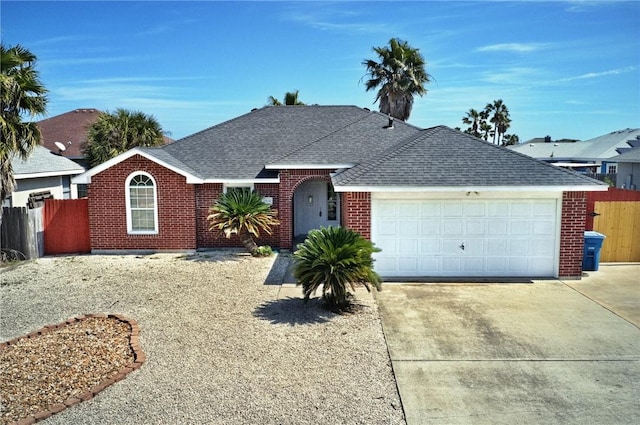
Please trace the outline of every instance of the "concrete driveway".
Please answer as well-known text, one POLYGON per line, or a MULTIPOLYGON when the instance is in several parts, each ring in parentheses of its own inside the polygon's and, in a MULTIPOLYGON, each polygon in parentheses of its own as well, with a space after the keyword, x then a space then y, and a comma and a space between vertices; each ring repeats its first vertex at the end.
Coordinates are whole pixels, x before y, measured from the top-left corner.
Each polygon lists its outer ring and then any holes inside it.
POLYGON ((527 284, 472 284, 386 285, 382 292, 376 294, 384 330, 408 425, 433 424, 640 424, 640 331, 638 327, 640 306, 640 264, 626 266, 604 265, 581 281, 538 281, 527 284))

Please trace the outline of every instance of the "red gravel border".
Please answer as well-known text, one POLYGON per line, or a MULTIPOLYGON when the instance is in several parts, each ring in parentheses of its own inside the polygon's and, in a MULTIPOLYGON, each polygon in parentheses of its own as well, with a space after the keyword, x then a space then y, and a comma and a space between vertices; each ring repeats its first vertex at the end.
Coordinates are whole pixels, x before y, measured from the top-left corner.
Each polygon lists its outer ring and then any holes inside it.
POLYGON ((62 403, 54 404, 47 409, 21 419, 13 423, 13 425, 30 425, 45 419, 49 417, 81 402, 89 400, 109 386, 124 379, 128 374, 142 366, 146 359, 146 355, 142 350, 139 343, 140 328, 136 320, 130 319, 118 314, 86 314, 80 316, 71 318, 58 324, 52 325, 47 325, 35 332, 0 343, 0 350, 16 344, 19 340, 34 338, 64 327, 71 324, 90 318, 112 318, 124 323, 128 323, 131 331, 129 339, 130 346, 133 353, 134 361, 119 370, 114 376, 103 381, 84 392, 74 397, 70 397, 62 403))

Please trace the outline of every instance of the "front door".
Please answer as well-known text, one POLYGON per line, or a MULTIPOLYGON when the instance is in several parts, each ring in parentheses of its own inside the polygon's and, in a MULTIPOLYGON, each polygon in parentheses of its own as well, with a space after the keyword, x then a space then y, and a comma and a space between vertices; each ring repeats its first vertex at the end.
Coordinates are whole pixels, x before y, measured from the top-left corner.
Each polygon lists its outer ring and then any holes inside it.
POLYGON ((302 183, 294 195, 294 237, 307 235, 311 230, 329 226, 339 226, 339 200, 337 195, 333 190, 331 183, 323 180, 312 180, 302 183))

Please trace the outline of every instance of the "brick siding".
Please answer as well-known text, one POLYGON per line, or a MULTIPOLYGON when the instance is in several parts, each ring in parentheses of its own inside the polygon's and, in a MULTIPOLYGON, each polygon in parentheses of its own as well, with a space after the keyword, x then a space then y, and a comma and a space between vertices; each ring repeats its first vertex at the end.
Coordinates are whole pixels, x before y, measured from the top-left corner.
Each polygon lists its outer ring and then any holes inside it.
POLYGON ((342 218, 342 226, 353 230, 359 233, 366 239, 371 239, 371 193, 367 192, 346 192, 342 194, 341 214, 342 218))
POLYGON ((585 221, 587 198, 585 192, 564 192, 562 202, 560 248, 560 253, 559 276, 566 278, 580 278, 582 274, 582 266, 584 239, 585 221))
POLYGON ((92 177, 92 181, 89 187, 89 216, 92 250, 190 250, 196 248, 195 204, 195 186, 187 184, 184 177, 139 155, 135 155, 92 177), (137 171, 145 172, 154 177, 157 186, 158 218, 158 235, 131 235, 127 233, 126 208, 126 178, 137 171))

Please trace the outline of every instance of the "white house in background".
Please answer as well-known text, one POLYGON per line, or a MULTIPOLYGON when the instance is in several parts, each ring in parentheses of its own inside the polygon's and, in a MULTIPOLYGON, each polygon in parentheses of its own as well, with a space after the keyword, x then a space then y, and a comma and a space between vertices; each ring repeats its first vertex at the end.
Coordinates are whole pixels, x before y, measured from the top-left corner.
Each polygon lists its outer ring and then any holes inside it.
POLYGON ((534 158, 559 166, 585 172, 608 174, 617 174, 617 162, 611 158, 640 145, 640 128, 619 130, 584 141, 568 142, 553 142, 548 137, 546 141, 527 142, 507 147, 510 149, 534 158))
POLYGON ((42 146, 37 146, 27 160, 13 159, 12 164, 16 186, 10 196, 5 199, 2 206, 7 207, 24 207, 28 206, 29 197, 63 199, 77 199, 77 186, 71 183, 71 177, 83 173, 85 169, 73 161, 57 154, 42 146))
POLYGON ((627 151, 608 160, 617 164, 617 172, 616 187, 634 190, 640 190, 640 146, 627 151))

